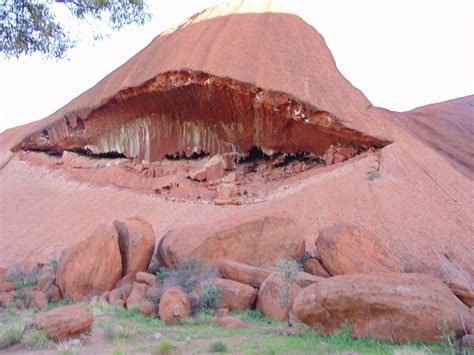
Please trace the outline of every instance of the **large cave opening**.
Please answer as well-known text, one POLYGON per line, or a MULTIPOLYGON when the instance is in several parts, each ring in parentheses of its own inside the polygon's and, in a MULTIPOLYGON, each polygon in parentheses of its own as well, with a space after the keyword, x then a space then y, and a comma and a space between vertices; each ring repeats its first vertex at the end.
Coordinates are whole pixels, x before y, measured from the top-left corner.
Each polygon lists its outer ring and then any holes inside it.
POLYGON ((370 149, 379 149, 389 142, 346 127, 332 114, 301 101, 284 92, 268 90, 249 84, 200 72, 184 71, 162 73, 142 85, 121 91, 93 110, 68 112, 64 117, 24 140, 18 148, 25 150, 35 150, 61 152, 65 150, 100 158, 128 158, 131 165, 136 165, 140 174, 156 178, 167 174, 167 167, 174 164, 170 171, 179 171, 179 162, 186 161, 185 171, 201 168, 217 155, 223 159, 227 171, 235 171, 235 180, 251 182, 265 177, 270 180, 285 177, 321 165, 327 165, 341 162, 370 149))

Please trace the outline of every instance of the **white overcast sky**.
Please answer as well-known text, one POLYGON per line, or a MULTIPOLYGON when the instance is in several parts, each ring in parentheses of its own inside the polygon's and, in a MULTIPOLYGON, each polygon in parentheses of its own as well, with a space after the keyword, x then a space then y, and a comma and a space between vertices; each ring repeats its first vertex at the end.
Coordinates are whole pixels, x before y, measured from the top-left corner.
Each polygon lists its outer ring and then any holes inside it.
MULTIPOLYGON (((439 0, 373 1, 301 0, 291 2, 297 11, 325 37, 326 43, 334 55, 338 68, 349 81, 363 92, 374 105, 398 111, 405 111, 419 106, 474 94, 474 1, 461 1, 439 0)), ((112 34, 111 38, 95 43, 86 38, 79 43, 78 47, 69 53, 69 59, 44 61, 40 56, 6 60, 0 57, 0 133, 7 128, 40 119, 50 114, 89 88, 144 47, 160 32, 174 26, 198 11, 221 2, 220 0, 147 0, 155 18, 143 27, 131 26, 112 34)), ((86 26, 72 22, 68 24, 80 39, 86 26)))

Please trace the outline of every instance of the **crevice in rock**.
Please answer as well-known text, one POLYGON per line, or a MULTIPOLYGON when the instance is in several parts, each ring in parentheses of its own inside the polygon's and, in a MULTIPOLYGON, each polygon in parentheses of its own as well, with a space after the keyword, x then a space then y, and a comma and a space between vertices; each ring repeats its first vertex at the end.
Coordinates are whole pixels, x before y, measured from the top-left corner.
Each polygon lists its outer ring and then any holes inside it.
POLYGON ((76 153, 80 155, 86 156, 93 159, 109 159, 124 158, 128 158, 122 153, 118 153, 120 152, 113 151, 102 153, 94 153, 90 150, 86 148, 75 148, 73 149, 66 149, 66 151, 70 151, 76 153))
POLYGON ((190 155, 189 156, 184 152, 177 152, 173 154, 166 154, 164 158, 164 159, 169 160, 197 160, 202 159, 211 155, 207 152, 203 151, 200 152, 194 152, 190 155))

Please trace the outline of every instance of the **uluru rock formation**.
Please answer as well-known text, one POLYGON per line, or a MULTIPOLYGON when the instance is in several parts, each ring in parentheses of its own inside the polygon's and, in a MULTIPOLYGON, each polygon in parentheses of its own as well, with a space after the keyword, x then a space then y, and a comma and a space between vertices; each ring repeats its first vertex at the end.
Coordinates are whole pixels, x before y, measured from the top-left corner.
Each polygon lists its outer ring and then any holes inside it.
MULTIPOLYGON (((227 221, 229 226, 270 216, 293 221, 304 237, 307 251, 316 250, 315 242, 320 232, 334 225, 348 224, 370 231, 393 258, 402 273, 423 273, 472 292, 474 275, 473 225, 474 153, 472 128, 474 96, 422 108, 406 113, 398 113, 375 107, 343 77, 321 35, 295 14, 280 12, 269 2, 238 2, 203 11, 176 28, 159 35, 144 49, 93 87, 48 117, 24 126, 11 129, 0 135, 0 266, 41 262, 58 257, 64 249, 86 239, 102 221, 126 220, 131 215, 138 215, 150 222, 159 240, 170 230, 213 230, 227 221), (207 163, 217 154, 220 162, 225 161, 224 175, 208 180, 207 163), (219 197, 224 188, 231 192, 219 197)), ((228 247, 237 255, 247 246, 236 238, 228 247)), ((258 237, 263 233, 256 227, 252 233, 258 237)))

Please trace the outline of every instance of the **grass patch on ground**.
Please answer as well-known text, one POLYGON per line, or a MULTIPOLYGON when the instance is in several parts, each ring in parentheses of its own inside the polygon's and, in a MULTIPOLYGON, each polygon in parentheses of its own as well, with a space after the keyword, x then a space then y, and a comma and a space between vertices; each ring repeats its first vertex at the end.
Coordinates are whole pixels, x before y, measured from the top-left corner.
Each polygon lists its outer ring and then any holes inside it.
POLYGON ((24 335, 23 334, 23 339, 22 341, 26 348, 31 349, 42 349, 47 348, 50 342, 50 340, 46 333, 43 330, 39 329, 31 329, 27 331, 26 331, 24 335))
POLYGON ((165 325, 157 316, 146 316, 141 313, 138 306, 134 306, 130 308, 125 308, 120 306, 116 306, 106 303, 102 302, 98 302, 92 306, 92 310, 95 317, 100 317, 106 315, 111 316, 114 320, 131 322, 139 327, 148 328, 152 328, 161 327, 165 325))
MULTIPOLYGON (((214 324, 208 324, 212 313, 205 310, 198 313, 195 317, 187 319, 180 325, 168 326, 156 317, 147 317, 141 314, 136 306, 129 309, 98 302, 92 308, 95 317, 92 333, 99 336, 99 349, 90 346, 98 346, 96 339, 95 345, 66 342, 55 345, 61 354, 105 352, 111 354, 145 353, 154 354, 177 353, 196 353, 223 352, 245 354, 335 354, 353 352, 360 354, 391 354, 402 355, 451 353, 448 343, 425 343, 401 344, 369 338, 361 339, 353 337, 349 327, 344 327, 341 331, 324 336, 303 324, 297 324, 289 329, 286 323, 275 321, 262 315, 258 310, 233 311, 232 315, 236 316, 248 323, 248 328, 226 329, 214 324)), ((0 343, 5 347, 22 341, 26 348, 46 345, 46 339, 40 334, 29 334, 30 330, 25 331, 21 324, 33 315, 29 309, 13 312, 9 310, 0 311, 0 343)))
POLYGON ((3 349, 15 344, 19 343, 22 339, 24 334, 25 329, 23 323, 12 323, 8 324, 0 324, 0 349, 3 349))
MULTIPOLYGON (((202 311, 192 318, 188 318, 180 325, 168 326, 156 317, 144 317, 137 308, 128 309, 106 305, 95 305, 93 314, 106 314, 109 318, 106 322, 129 322, 138 328, 147 328, 143 332, 138 331, 134 339, 140 337, 153 340, 152 334, 157 332, 165 339, 160 342, 173 344, 173 351, 199 353, 218 352, 215 348, 212 352, 210 347, 215 346, 217 338, 225 347, 225 351, 247 354, 280 354, 335 353, 355 351, 364 354, 416 354, 443 353, 448 349, 441 343, 431 344, 420 343, 412 344, 401 344, 370 338, 353 338, 350 328, 346 326, 340 331, 325 336, 302 324, 297 325, 295 333, 289 332, 286 323, 276 321, 264 316, 257 310, 236 311, 231 313, 248 323, 248 328, 232 329, 226 329, 214 324, 209 324, 210 312, 202 311)), ((155 340, 153 347, 148 351, 158 354, 165 353, 169 350, 159 349, 155 340)))
POLYGON ((114 323, 110 325, 105 328, 105 334, 107 339, 112 342, 130 341, 132 339, 137 335, 137 328, 131 321, 126 323, 114 323))
POLYGON ((302 332, 294 334, 289 334, 284 331, 276 332, 272 336, 263 337, 258 341, 253 343, 244 341, 240 343, 239 350, 245 354, 278 354, 295 353, 299 354, 314 353, 327 353, 354 352, 364 354, 430 354, 439 352, 444 354, 446 349, 438 344, 420 343, 403 345, 398 343, 371 338, 357 338, 353 336, 349 326, 344 326, 342 330, 328 335, 322 335, 314 330, 309 328, 302 332))

